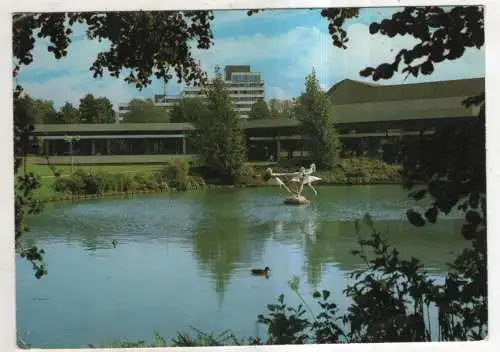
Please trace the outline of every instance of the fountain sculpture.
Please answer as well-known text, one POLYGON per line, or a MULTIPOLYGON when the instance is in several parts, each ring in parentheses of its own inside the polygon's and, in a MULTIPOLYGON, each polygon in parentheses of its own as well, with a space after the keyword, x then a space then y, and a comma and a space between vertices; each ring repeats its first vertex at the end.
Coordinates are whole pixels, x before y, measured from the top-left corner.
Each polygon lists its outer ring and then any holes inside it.
POLYGON ((300 205, 307 204, 310 202, 306 197, 302 196, 303 187, 306 185, 317 195, 317 191, 311 184, 322 179, 312 175, 316 170, 315 163, 311 164, 309 170, 301 166, 298 172, 288 173, 273 173, 272 169, 268 168, 265 174, 267 185, 274 185, 282 187, 291 195, 283 201, 288 205, 300 205), (289 186, 279 177, 289 178, 290 185, 289 186))

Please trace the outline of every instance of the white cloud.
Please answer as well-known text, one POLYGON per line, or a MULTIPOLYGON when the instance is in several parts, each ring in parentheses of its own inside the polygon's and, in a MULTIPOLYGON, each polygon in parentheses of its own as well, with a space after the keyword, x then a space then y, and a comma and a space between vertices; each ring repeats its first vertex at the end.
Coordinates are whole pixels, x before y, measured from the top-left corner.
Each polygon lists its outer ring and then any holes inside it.
MULTIPOLYGON (((37 41, 33 52, 34 60, 32 64, 21 69, 21 73, 17 78, 17 82, 22 84, 25 90, 34 97, 54 101, 56 109, 68 101, 74 104, 78 104, 80 99, 89 93, 99 96, 104 96, 111 100, 116 110, 118 103, 126 102, 134 98, 149 98, 156 93, 163 93, 163 84, 157 81, 153 81, 153 85, 141 91, 123 81, 124 70, 121 77, 117 79, 105 72, 102 78, 94 79, 90 68, 98 53, 109 48, 109 43, 83 39, 71 43, 67 56, 58 60, 53 57, 47 50, 48 43, 44 41, 37 41)), ((167 87, 169 93, 178 93, 181 88, 173 79, 167 87)), ((80 36, 84 31, 79 31, 80 36)))
POLYGON ((107 97, 114 104, 115 108, 118 103, 128 101, 134 97, 128 88, 126 84, 119 80, 113 79, 109 79, 95 80, 87 75, 73 75, 54 78, 46 80, 42 82, 29 82, 23 84, 25 90, 33 97, 55 101, 54 102, 57 109, 67 101, 78 106, 79 100, 89 93, 91 93, 95 96, 107 97))
MULTIPOLYGON (((300 94, 304 78, 314 68, 323 88, 327 89, 340 80, 347 78, 360 80, 359 71, 367 66, 374 66, 392 59, 401 48, 412 47, 416 40, 410 37, 401 37, 389 38, 379 35, 370 35, 366 24, 355 23, 348 27, 349 44, 347 50, 342 50, 333 46, 331 39, 326 31, 327 23, 322 21, 324 27, 298 26, 287 32, 269 36, 258 33, 252 35, 216 38, 214 46, 208 51, 193 50, 194 56, 200 59, 203 68, 211 75, 215 65, 242 64, 270 63, 272 67, 264 78, 267 82, 272 81, 266 89, 266 97, 289 98, 300 94)), ((106 48, 107 43, 99 43, 95 41, 81 40, 73 42, 66 59, 56 60, 46 50, 46 44, 37 44, 35 51, 35 63, 23 69, 19 80, 30 94, 37 97, 54 100, 58 107, 66 101, 76 102, 87 93, 108 96, 113 104, 127 101, 136 96, 150 97, 155 93, 163 93, 163 83, 155 81, 152 87, 141 92, 136 91, 120 79, 107 77, 101 80, 94 80, 88 69, 99 52, 106 48)), ((409 77, 406 82, 438 80, 483 76, 485 71, 484 50, 469 49, 460 60, 438 64, 433 75, 416 78, 409 77)), ((172 80, 168 86, 168 93, 178 93, 181 87, 172 80)), ((400 74, 387 81, 379 81, 379 83, 402 83, 404 77, 400 74)), ((228 12, 224 21, 235 20, 242 14, 228 12)))
MULTIPOLYGON (((302 73, 308 74, 314 66, 321 83, 329 87, 336 81, 347 78, 374 82, 368 78, 362 78, 358 72, 368 66, 375 67, 384 62, 391 62, 399 51, 404 48, 411 48, 418 42, 411 36, 400 36, 389 38, 379 34, 373 35, 369 34, 368 25, 357 23, 350 26, 347 31, 349 38, 348 47, 345 51, 334 47, 330 37, 316 28, 310 28, 306 35, 311 46, 307 52, 297 53, 297 66, 302 69, 283 71, 290 79, 302 73)), ((406 74, 397 73, 389 80, 381 80, 376 83, 383 84, 394 84, 465 78, 483 76, 485 72, 484 50, 468 49, 462 58, 455 61, 447 61, 436 65, 434 73, 428 76, 409 77, 404 81, 406 74)))
MULTIPOLYGON (((217 39, 215 45, 208 51, 195 51, 195 55, 199 57, 204 68, 210 72, 216 64, 221 66, 232 63, 250 64, 261 61, 276 60, 286 60, 277 73, 280 77, 279 81, 283 84, 279 93, 275 88, 267 90, 272 94, 283 94, 289 96, 291 92, 290 82, 302 80, 314 69, 323 88, 327 89, 340 80, 347 78, 358 80, 372 81, 359 76, 359 71, 368 66, 375 66, 384 62, 391 62, 395 55, 403 48, 411 48, 416 44, 416 40, 409 36, 390 38, 380 35, 370 35, 367 24, 355 23, 348 27, 349 44, 347 50, 342 50, 333 46, 330 36, 325 32, 316 27, 297 27, 285 33, 270 37, 259 34, 229 38, 217 39)), ((383 80, 376 82, 382 84, 394 84, 453 79, 483 76, 485 71, 484 50, 468 49, 461 59, 449 62, 443 62, 436 66, 433 74, 429 76, 409 77, 404 81, 406 75, 396 74, 389 80, 383 80)), ((293 94, 299 94, 295 85, 293 94)))

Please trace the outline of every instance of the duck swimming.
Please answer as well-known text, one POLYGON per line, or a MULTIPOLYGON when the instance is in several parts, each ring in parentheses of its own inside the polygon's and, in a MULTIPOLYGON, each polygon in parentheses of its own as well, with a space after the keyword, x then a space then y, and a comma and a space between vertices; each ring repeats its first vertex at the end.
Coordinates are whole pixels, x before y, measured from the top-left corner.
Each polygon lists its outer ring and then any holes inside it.
POLYGON ((270 270, 270 268, 266 266, 265 269, 252 269, 251 272, 254 275, 263 275, 267 276, 269 274, 270 270))

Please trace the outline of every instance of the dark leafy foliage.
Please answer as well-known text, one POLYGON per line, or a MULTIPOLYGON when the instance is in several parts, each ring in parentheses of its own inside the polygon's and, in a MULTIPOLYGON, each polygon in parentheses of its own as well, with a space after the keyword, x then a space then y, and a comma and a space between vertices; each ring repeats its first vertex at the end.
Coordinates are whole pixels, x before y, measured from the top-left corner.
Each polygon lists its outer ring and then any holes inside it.
POLYGON ((205 101, 200 98, 193 98, 184 98, 174 104, 170 111, 170 122, 176 123, 187 122, 195 122, 197 118, 202 118, 202 117, 206 110, 205 101))
MULTIPOLYGON (((352 251, 353 255, 358 256, 365 263, 364 267, 353 271, 350 275, 354 282, 346 287, 343 293, 353 301, 344 315, 339 315, 337 305, 329 300, 330 292, 326 290, 318 291, 313 294, 320 308, 319 313, 306 315, 307 311, 302 304, 295 308, 285 305, 283 294, 278 297, 278 304, 268 305, 268 315, 258 315, 258 321, 268 326, 269 338, 267 344, 312 343, 341 343, 418 342, 431 341, 431 326, 436 323, 439 332, 438 341, 447 341, 481 340, 487 335, 487 292, 482 285, 486 282, 481 274, 486 268, 485 258, 475 258, 480 251, 473 249, 466 249, 450 267, 448 278, 444 284, 437 284, 424 269, 417 258, 403 259, 394 247, 390 246, 376 230, 368 214, 364 219, 372 231, 368 238, 359 238, 359 249, 352 251), (431 306, 438 307, 438 321, 430 321, 429 312, 431 306)), ((291 289, 298 293, 297 285, 291 289)))
POLYGON ((406 187, 410 189, 418 187, 419 192, 411 191, 410 196, 417 200, 426 195, 433 200, 433 204, 427 211, 425 216, 429 222, 435 222, 439 211, 447 214, 454 209, 464 212, 466 223, 463 228, 464 237, 472 239, 481 234, 473 231, 484 229, 486 225, 486 166, 484 93, 478 97, 474 97, 465 103, 473 102, 480 105, 478 117, 460 122, 455 121, 442 127, 437 128, 432 138, 421 139, 418 149, 409 143, 403 143, 402 150, 403 176, 406 187))
POLYGON ((267 307, 270 312, 268 316, 258 315, 258 322, 268 326, 268 333, 270 337, 267 343, 270 344, 306 344, 310 338, 306 331, 310 324, 308 320, 303 316, 307 313, 305 309, 301 304, 296 308, 288 307, 284 302, 284 296, 283 294, 278 297, 278 304, 269 304, 267 307))
POLYGON ((243 132, 238 124, 239 117, 235 111, 228 91, 226 89, 218 66, 215 71, 216 76, 211 85, 204 88, 206 96, 206 102, 203 106, 195 111, 200 115, 192 118, 192 122, 196 129, 190 135, 190 139, 201 157, 204 163, 209 170, 209 174, 218 178, 223 182, 233 184, 241 174, 245 158, 245 148, 243 132))
POLYGON ((203 188, 205 184, 203 179, 197 176, 189 175, 189 165, 187 161, 180 159, 170 161, 166 166, 150 175, 138 173, 134 175, 125 173, 109 173, 101 171, 97 172, 93 170, 87 171, 78 168, 71 176, 56 177, 52 185, 53 189, 60 195, 65 195, 76 198, 81 196, 96 195, 115 194, 120 193, 131 194, 139 192, 159 192, 171 190, 184 191, 194 190, 203 188))
POLYGON ((251 107, 251 110, 249 114, 249 119, 267 119, 271 118, 271 113, 268 105, 265 101, 261 100, 263 101, 258 101, 254 103, 251 107))
MULTIPOLYGON (((46 273, 46 269, 43 258, 44 251, 35 246, 31 248, 24 248, 20 241, 22 233, 29 230, 23 221, 26 214, 37 214, 41 212, 42 208, 42 204, 33 197, 33 191, 40 187, 40 177, 31 173, 24 172, 23 176, 18 176, 16 180, 15 191, 15 247, 18 254, 32 263, 36 278, 42 277, 46 273)), ((34 111, 30 102, 25 97, 21 97, 22 90, 18 87, 14 92, 14 115, 20 117, 14 120, 14 170, 17 171, 22 164, 24 155, 29 143, 31 143, 30 134, 33 128, 32 125, 34 118, 34 111)))
POLYGON ((420 42, 412 48, 400 50, 392 63, 383 63, 375 68, 369 67, 360 72, 362 76, 370 76, 376 81, 380 79, 390 79, 399 69, 401 64, 403 64, 402 72, 416 77, 420 74, 429 75, 433 73, 435 65, 446 60, 454 60, 460 58, 467 48, 481 48, 484 44, 484 8, 480 6, 458 6, 447 8, 436 6, 426 7, 406 7, 401 11, 393 14, 391 19, 385 19, 378 23, 373 22, 370 26, 370 34, 380 33, 391 38, 397 35, 411 35, 420 42))
POLYGON ((80 123, 94 124, 105 123, 115 123, 115 116, 114 112, 113 107, 109 99, 105 97, 96 97, 92 94, 88 94, 80 100, 79 109, 79 117, 80 123))
POLYGON ((67 102, 61 107, 59 114, 59 123, 66 123, 71 124, 80 123, 80 113, 79 109, 75 108, 71 103, 67 102))
POLYGON ((151 76, 168 82, 172 77, 171 70, 174 70, 178 80, 196 84, 206 79, 206 75, 192 55, 189 43, 195 40, 199 49, 208 49, 212 43, 211 23, 213 16, 212 11, 165 11, 161 12, 140 11, 136 12, 116 12, 98 13, 94 12, 76 13, 60 13, 18 14, 14 15, 13 41, 13 52, 16 63, 14 75, 18 74, 21 66, 30 64, 33 60, 33 50, 36 38, 46 38, 50 43, 47 49, 57 60, 67 55, 71 42, 72 27, 76 22, 88 25, 87 34, 88 39, 101 41, 106 40, 111 43, 109 49, 98 54, 90 69, 94 77, 102 77, 106 70, 114 77, 119 77, 124 69, 129 71, 124 80, 140 89, 152 83, 151 76))
POLYGON ((312 161, 321 169, 332 170, 338 162, 339 152, 341 147, 337 132, 332 122, 333 112, 331 102, 327 95, 321 88, 317 79, 314 71, 305 78, 305 88, 301 95, 296 99, 297 103, 294 110, 294 114, 301 123, 301 132, 304 136, 309 137, 305 142, 310 150, 312 161))
POLYGON ((154 105, 153 99, 132 99, 129 103, 126 112, 123 117, 122 123, 165 123, 170 121, 170 114, 168 110, 164 107, 154 105))

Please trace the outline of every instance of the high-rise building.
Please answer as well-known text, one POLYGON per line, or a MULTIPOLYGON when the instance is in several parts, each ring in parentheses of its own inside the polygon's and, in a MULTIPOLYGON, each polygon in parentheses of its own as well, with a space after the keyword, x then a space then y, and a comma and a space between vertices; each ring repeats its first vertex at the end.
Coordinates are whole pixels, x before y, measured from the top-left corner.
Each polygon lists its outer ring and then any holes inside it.
MULTIPOLYGON (((259 72, 251 72, 251 67, 248 65, 229 65, 224 68, 224 81, 233 102, 234 108, 239 114, 241 118, 247 118, 252 106, 255 102, 264 100, 264 83, 259 72)), ((163 94, 158 94, 154 96, 154 104, 157 106, 163 106, 168 109, 172 107, 176 102, 183 98, 191 98, 195 97, 204 98, 205 96, 201 87, 186 87, 179 96, 171 96, 163 94)), ((119 116, 123 117, 127 110, 129 104, 119 104, 119 116)))
MULTIPOLYGON (((251 72, 251 69, 249 65, 236 66, 237 65, 229 65, 224 68, 224 81, 227 88, 232 99, 235 111, 239 113, 241 118, 247 118, 252 106, 255 102, 264 100, 264 83, 259 72, 251 72)), ((182 97, 188 98, 193 97, 204 97, 201 87, 188 87, 182 92, 182 97)))

